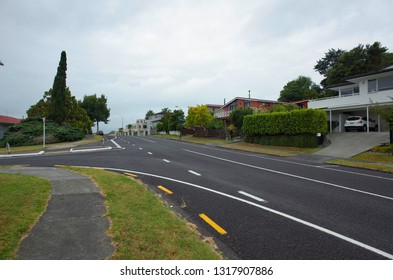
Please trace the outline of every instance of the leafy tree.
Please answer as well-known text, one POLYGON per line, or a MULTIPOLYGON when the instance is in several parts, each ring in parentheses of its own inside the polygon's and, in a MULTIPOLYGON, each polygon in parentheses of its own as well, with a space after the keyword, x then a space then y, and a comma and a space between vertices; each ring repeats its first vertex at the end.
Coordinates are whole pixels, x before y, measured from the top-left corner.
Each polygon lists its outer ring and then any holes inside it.
POLYGON ((224 129, 225 127, 225 123, 222 121, 216 118, 213 119, 213 120, 209 122, 206 126, 207 129, 224 129))
POLYGON ((299 76, 298 78, 294 80, 287 83, 280 92, 280 96, 278 100, 284 102, 298 101, 301 100, 316 98, 320 89, 311 79, 311 78, 303 76, 299 76))
POLYGON ((107 98, 103 94, 98 98, 96 94, 88 96, 85 95, 83 99, 80 103, 81 107, 85 109, 88 115, 92 121, 96 123, 97 127, 97 134, 99 130, 99 122, 104 122, 105 124, 108 123, 108 119, 110 115, 110 110, 107 106, 107 98))
POLYGON ((146 121, 150 116, 151 116, 155 114, 153 110, 148 110, 145 116, 146 121))
POLYGON ((188 114, 186 118, 186 122, 185 125, 187 128, 198 127, 206 127, 206 125, 214 119, 214 117, 208 109, 209 108, 205 105, 199 105, 195 106, 192 106, 188 107, 188 114))
POLYGON ((170 119, 170 130, 177 131, 178 131, 182 129, 184 125, 185 119, 183 110, 179 109, 178 110, 174 110, 172 114, 171 112, 170 119))
POLYGON ((248 115, 252 115, 254 112, 255 111, 251 108, 237 108, 230 113, 229 118, 232 124, 236 127, 240 133, 243 125, 243 118, 248 115))
POLYGON ((67 60, 65 51, 62 51, 60 60, 59 65, 57 69, 57 73, 55 77, 52 89, 51 98, 51 103, 50 118, 59 124, 62 124, 66 119, 66 101, 67 103, 66 96, 66 82, 67 60))
POLYGON ((52 89, 49 89, 51 90, 45 92, 43 98, 39 100, 36 104, 31 106, 27 111, 28 118, 29 117, 41 117, 41 118, 50 116, 49 115, 51 110, 51 99, 52 89))
POLYGON ((342 83, 349 76, 356 75, 378 70, 393 63, 393 53, 388 52, 387 48, 382 46, 380 42, 375 42, 371 45, 365 45, 360 44, 356 47, 348 51, 337 49, 338 50, 331 49, 326 53, 324 58, 320 59, 313 68, 326 78, 320 83, 325 89, 330 86, 342 83))

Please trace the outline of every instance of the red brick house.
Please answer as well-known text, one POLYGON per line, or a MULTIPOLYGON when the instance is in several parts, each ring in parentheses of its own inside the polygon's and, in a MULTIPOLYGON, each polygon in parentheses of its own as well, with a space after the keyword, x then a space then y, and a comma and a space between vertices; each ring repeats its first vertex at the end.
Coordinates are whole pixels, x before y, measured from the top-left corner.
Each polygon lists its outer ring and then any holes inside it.
POLYGON ((269 100, 251 98, 237 97, 236 97, 221 107, 223 111, 219 113, 216 113, 215 116, 220 119, 227 119, 229 116, 230 112, 238 108, 244 108, 265 109, 267 110, 273 108, 274 104, 280 104, 281 102, 269 100))
POLYGON ((6 129, 11 126, 12 126, 21 122, 21 119, 19 119, 11 117, 0 115, 0 138, 2 138, 6 129))

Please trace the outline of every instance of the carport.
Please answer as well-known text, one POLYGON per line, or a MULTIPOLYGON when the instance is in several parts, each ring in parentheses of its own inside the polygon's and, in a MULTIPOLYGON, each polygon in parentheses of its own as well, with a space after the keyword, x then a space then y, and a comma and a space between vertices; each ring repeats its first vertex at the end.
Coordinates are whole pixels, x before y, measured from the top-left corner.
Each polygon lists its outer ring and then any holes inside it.
POLYGON ((343 132, 345 131, 344 127, 345 121, 349 116, 361 116, 367 118, 367 132, 370 132, 369 119, 374 119, 377 123, 379 132, 383 130, 386 127, 388 127, 386 121, 382 119, 380 115, 372 112, 371 106, 340 106, 342 107, 328 108, 323 108, 327 113, 327 117, 329 121, 329 129, 330 133, 337 132, 343 132))

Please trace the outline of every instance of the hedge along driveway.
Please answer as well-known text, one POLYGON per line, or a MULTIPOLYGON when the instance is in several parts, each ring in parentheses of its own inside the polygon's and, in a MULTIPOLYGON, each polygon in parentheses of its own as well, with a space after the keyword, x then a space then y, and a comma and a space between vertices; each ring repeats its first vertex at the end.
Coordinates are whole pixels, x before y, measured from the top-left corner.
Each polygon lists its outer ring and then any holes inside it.
POLYGON ((243 131, 246 136, 246 142, 250 142, 259 144, 283 146, 290 146, 312 148, 318 146, 317 137, 317 133, 325 134, 327 131, 327 121, 326 114, 323 110, 307 109, 302 109, 289 112, 270 113, 251 115, 244 117, 243 131))

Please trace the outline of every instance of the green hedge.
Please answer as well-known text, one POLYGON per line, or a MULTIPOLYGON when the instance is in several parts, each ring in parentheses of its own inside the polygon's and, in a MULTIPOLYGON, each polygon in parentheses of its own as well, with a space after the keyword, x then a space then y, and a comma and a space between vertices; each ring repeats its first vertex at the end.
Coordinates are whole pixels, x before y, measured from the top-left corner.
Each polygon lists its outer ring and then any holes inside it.
POLYGON ((252 115, 244 117, 243 132, 246 135, 245 140, 247 142, 265 145, 287 146, 294 147, 310 148, 317 147, 320 139, 317 137, 317 133, 325 134, 328 130, 326 114, 324 110, 306 109, 301 110, 296 110, 289 112, 285 112, 269 113, 252 115))
POLYGON ((327 124, 327 120, 325 111, 313 109, 306 109, 302 110, 296 110, 289 112, 268 113, 245 116, 244 118, 243 131, 247 136, 260 135, 288 135, 326 133, 328 129, 327 124))
POLYGON ((301 134, 297 135, 274 135, 266 136, 268 135, 262 136, 246 136, 245 142, 263 145, 282 146, 289 147, 312 148, 318 147, 319 143, 319 139, 316 135, 306 134, 301 134))

